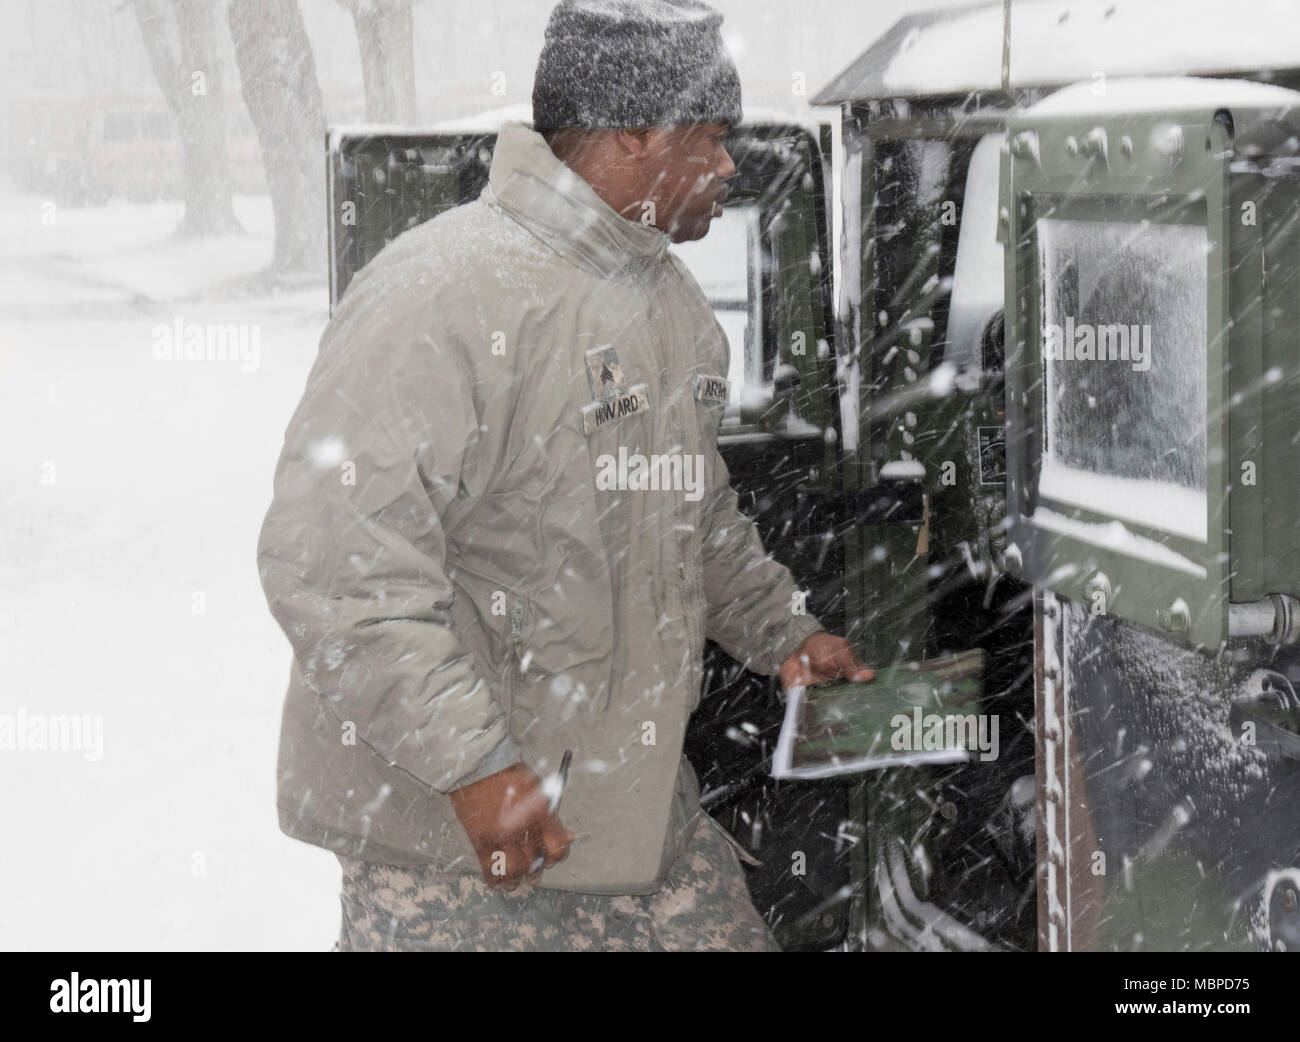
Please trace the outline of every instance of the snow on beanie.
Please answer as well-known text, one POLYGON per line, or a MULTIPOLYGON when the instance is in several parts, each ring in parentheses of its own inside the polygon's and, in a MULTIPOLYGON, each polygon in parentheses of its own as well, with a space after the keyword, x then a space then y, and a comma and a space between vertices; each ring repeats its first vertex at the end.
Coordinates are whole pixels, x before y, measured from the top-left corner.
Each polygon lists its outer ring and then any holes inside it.
POLYGON ((532 101, 534 128, 540 131, 563 127, 622 128, 709 122, 741 122, 741 93, 738 72, 719 34, 723 16, 707 4, 693 0, 561 0, 551 13, 535 75, 532 101))

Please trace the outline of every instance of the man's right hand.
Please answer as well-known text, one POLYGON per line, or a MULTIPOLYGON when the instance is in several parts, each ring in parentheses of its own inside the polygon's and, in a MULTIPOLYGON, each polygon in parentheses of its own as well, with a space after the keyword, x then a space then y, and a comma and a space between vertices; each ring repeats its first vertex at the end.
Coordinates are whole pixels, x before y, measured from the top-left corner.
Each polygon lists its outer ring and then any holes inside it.
POLYGON ((536 775, 523 764, 516 764, 501 771, 450 792, 453 807, 479 859, 485 881, 490 887, 515 890, 523 878, 534 884, 539 881, 542 870, 563 860, 574 837, 551 812, 549 802, 536 775))

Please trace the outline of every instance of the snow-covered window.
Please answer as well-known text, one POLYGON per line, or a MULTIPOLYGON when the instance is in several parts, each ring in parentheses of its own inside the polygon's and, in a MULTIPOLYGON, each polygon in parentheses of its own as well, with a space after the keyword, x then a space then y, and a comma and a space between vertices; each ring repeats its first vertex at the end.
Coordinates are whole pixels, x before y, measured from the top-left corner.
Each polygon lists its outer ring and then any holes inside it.
POLYGON ((761 281, 762 264, 759 207, 753 202, 726 207, 721 217, 714 220, 707 235, 700 240, 678 244, 673 248, 687 265, 705 293, 728 340, 731 348, 728 374, 731 402, 740 402, 745 384, 762 384, 762 304, 761 281))
POLYGON ((1037 222, 1046 407, 1039 495, 1205 542, 1206 538, 1207 322, 1207 231, 1196 224, 1043 218, 1037 222))
POLYGON ((994 360, 981 357, 982 334, 990 320, 1003 309, 1005 273, 1002 246, 997 237, 1000 154, 1005 134, 992 134, 982 138, 973 152, 967 173, 949 313, 949 346, 944 358, 959 370, 970 368, 993 368, 994 360))

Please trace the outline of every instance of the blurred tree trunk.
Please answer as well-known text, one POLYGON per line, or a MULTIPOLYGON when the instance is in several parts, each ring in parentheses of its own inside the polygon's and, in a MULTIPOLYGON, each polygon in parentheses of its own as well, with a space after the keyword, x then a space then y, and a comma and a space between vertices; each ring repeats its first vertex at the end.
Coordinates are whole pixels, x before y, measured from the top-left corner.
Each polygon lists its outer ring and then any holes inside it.
POLYGON ((367 121, 411 125, 415 120, 415 96, 412 0, 342 0, 352 15, 359 43, 366 105, 367 121))
POLYGON ((185 213, 177 232, 190 235, 222 234, 241 230, 233 212, 231 179, 226 134, 226 117, 220 65, 217 50, 213 0, 132 0, 151 67, 175 119, 183 154, 185 213))
POLYGON ((275 273, 319 271, 326 263, 326 236, 324 140, 325 127, 324 108, 312 53, 297 0, 231 0, 227 13, 241 79, 242 92, 257 135, 270 192, 275 224, 275 241, 272 269, 275 273))

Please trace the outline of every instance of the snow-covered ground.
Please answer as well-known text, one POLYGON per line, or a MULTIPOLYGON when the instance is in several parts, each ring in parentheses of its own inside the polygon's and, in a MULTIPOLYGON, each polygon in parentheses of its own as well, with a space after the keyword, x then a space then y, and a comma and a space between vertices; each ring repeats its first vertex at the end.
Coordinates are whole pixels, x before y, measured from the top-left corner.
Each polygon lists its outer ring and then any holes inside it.
POLYGON ((271 214, 265 198, 238 199, 236 210, 249 234, 200 243, 173 241, 179 203, 55 210, 51 225, 41 199, 0 194, 0 747, 0 949, 329 949, 338 931, 338 867, 332 855, 279 834, 274 801, 276 745, 290 651, 261 598, 254 549, 285 424, 301 391, 328 313, 325 286, 271 295, 246 283, 271 257, 271 214), (255 366, 238 361, 156 361, 156 327, 173 327, 192 323, 255 326, 260 348, 255 366), (102 719, 102 752, 3 749, 5 719, 12 729, 20 715, 80 714, 102 719))

